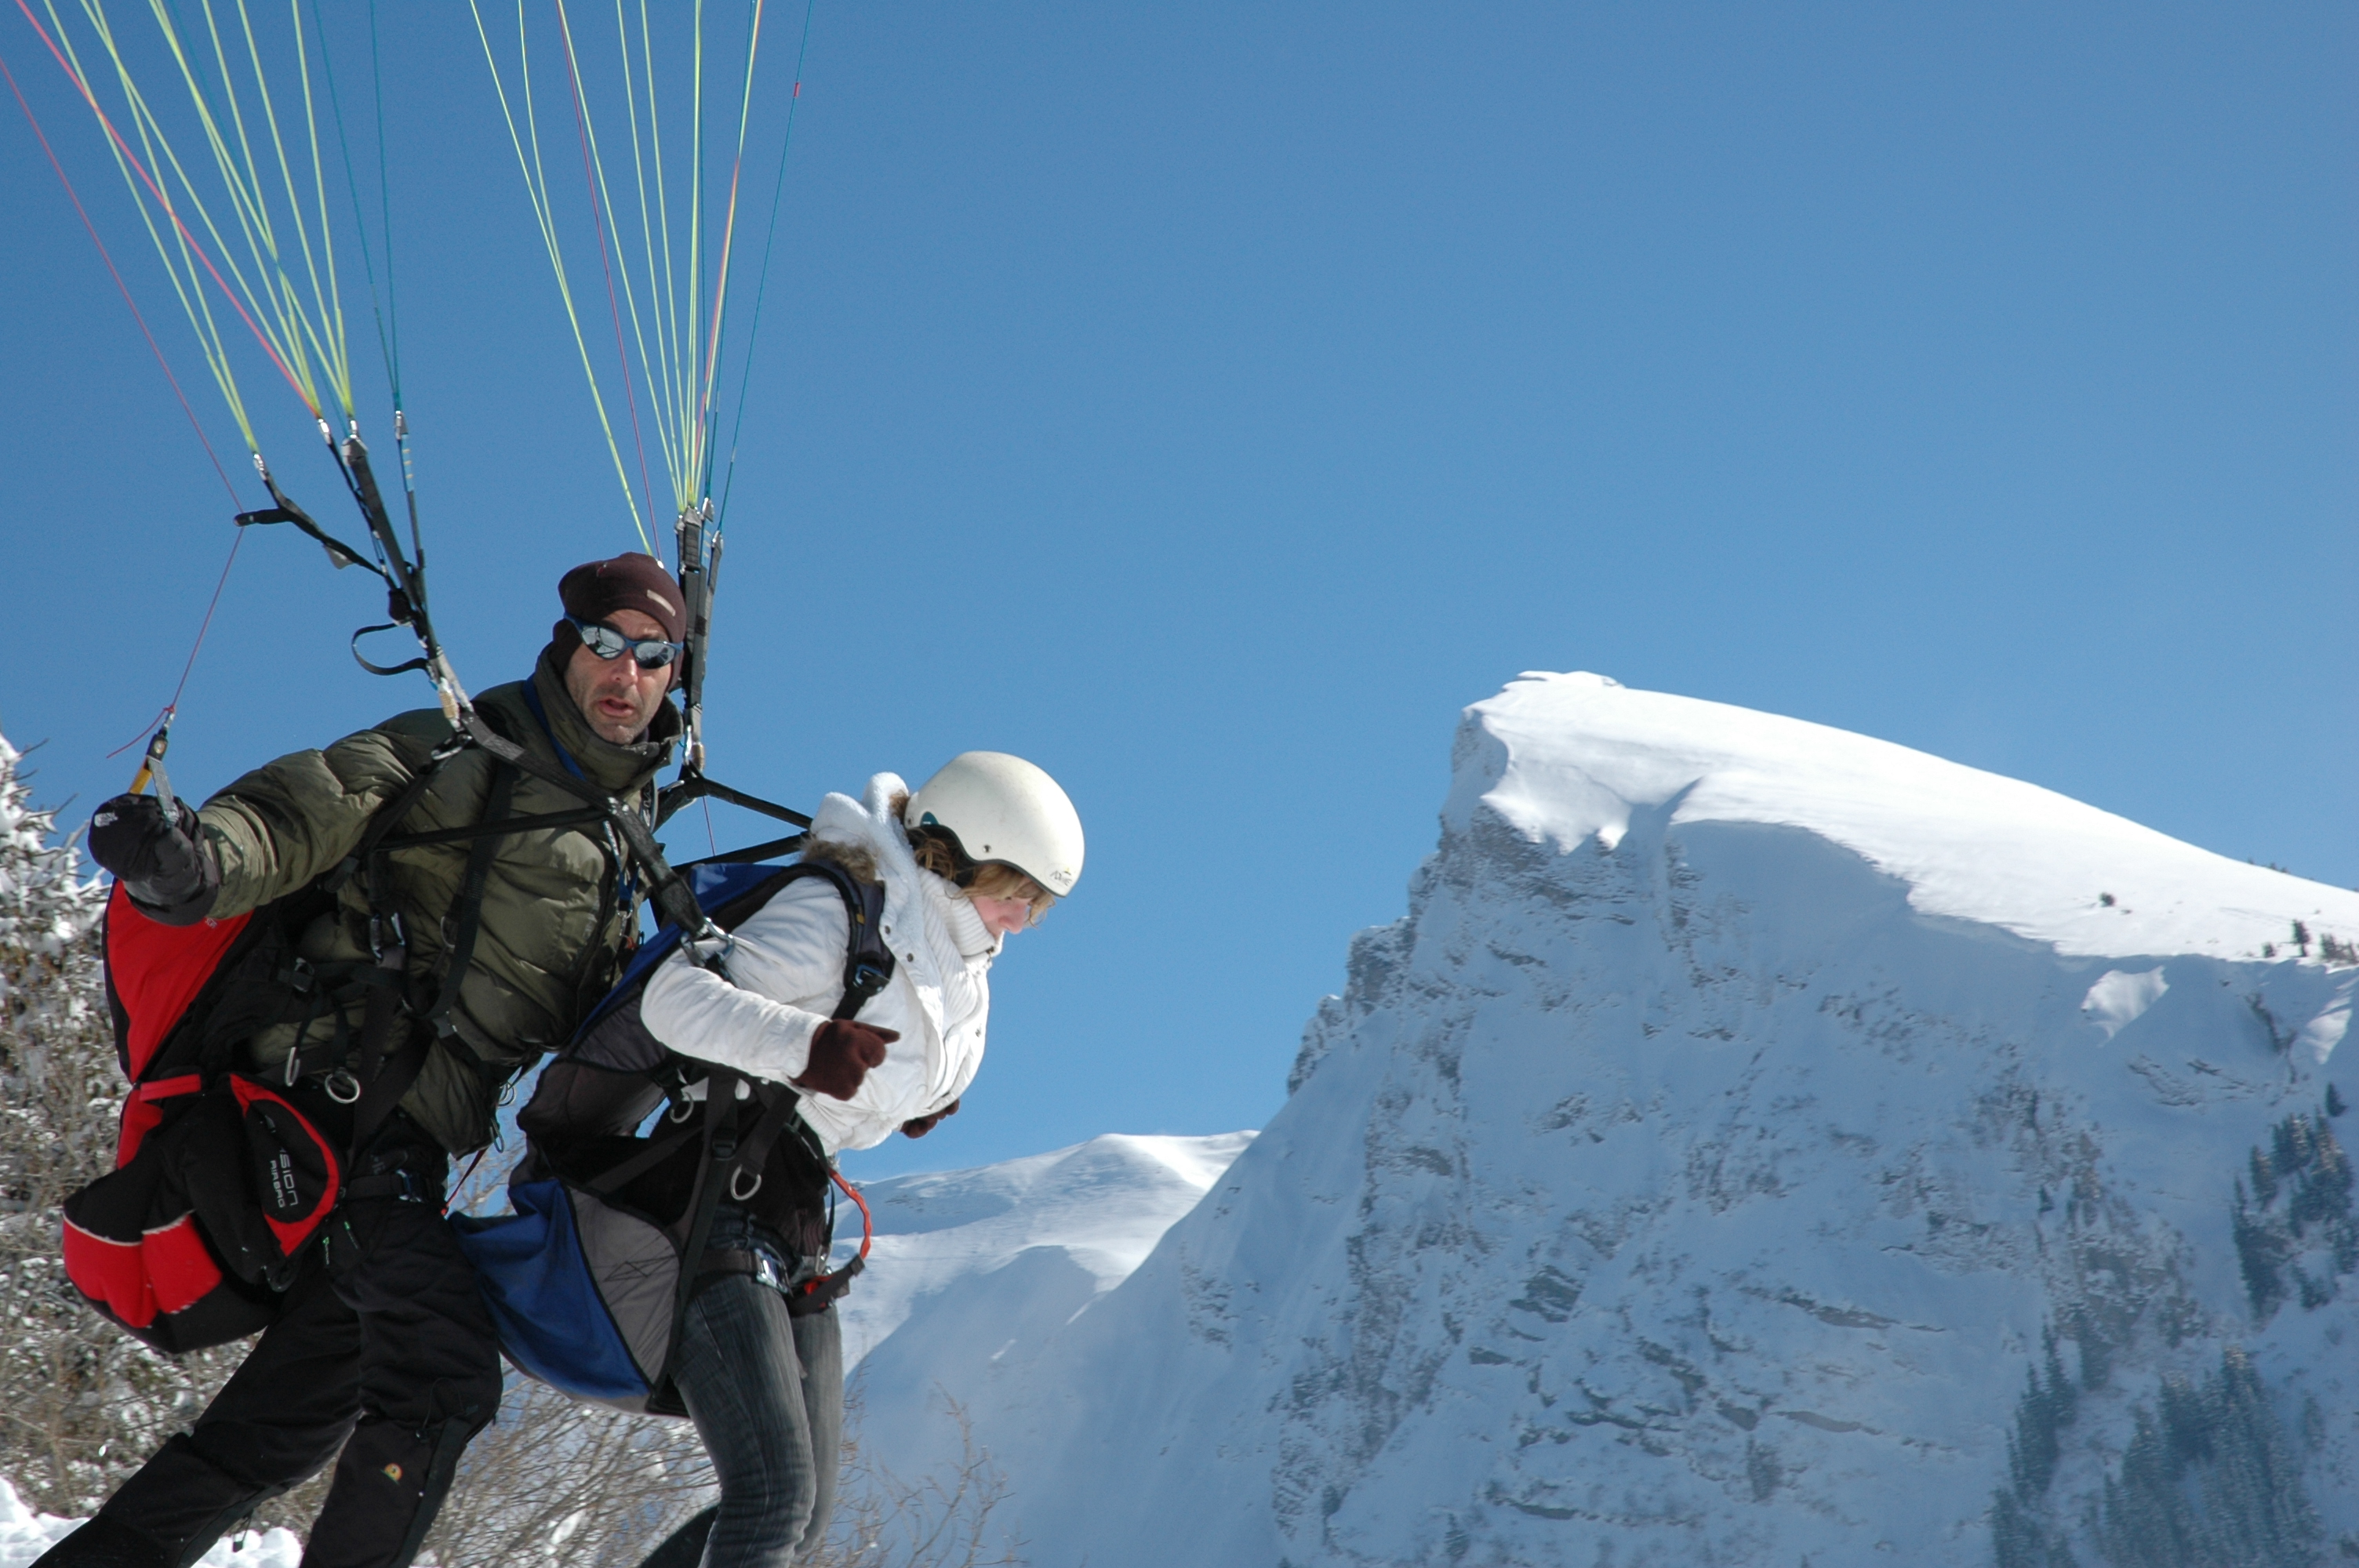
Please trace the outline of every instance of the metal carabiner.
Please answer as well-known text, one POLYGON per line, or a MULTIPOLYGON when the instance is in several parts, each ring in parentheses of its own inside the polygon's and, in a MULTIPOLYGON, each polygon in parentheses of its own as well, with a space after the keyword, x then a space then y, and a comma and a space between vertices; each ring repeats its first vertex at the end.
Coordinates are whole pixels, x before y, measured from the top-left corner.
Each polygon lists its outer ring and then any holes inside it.
POLYGON ((355 1103, 362 1094, 362 1087, 356 1077, 348 1069, 339 1068, 327 1076, 321 1086, 331 1099, 341 1105, 350 1105, 355 1103))
POLYGON ((733 1172, 728 1190, 731 1200, 741 1204, 748 1201, 757 1194, 763 1183, 763 1173, 758 1171, 753 1172, 753 1184, 742 1193, 738 1189, 738 1184, 741 1177, 747 1173, 743 1166, 733 1172))

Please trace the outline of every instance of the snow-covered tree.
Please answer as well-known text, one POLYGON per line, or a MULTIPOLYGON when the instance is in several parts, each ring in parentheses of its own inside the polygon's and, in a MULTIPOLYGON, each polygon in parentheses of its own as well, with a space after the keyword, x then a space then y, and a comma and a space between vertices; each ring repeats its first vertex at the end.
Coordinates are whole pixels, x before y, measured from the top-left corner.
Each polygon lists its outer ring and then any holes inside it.
POLYGON ((68 1515, 90 1512, 173 1429, 190 1419, 235 1363, 234 1354, 212 1352, 174 1359, 155 1355, 86 1308, 65 1279, 59 1256, 60 1204, 66 1195, 111 1167, 114 1129, 125 1087, 116 1061, 103 999, 99 932, 104 889, 84 874, 74 843, 58 838, 54 813, 34 808, 18 752, 0 738, 0 1468, 38 1508, 68 1515))

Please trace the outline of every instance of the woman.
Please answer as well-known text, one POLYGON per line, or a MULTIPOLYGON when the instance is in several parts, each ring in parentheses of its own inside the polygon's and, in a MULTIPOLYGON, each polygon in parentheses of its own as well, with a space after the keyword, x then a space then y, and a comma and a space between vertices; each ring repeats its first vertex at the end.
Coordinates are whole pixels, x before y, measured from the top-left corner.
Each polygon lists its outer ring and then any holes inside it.
MULTIPOLYGON (((827 859, 886 890, 879 928, 896 960, 892 979, 849 1021, 829 1017, 841 1000, 850 926, 842 898, 823 880, 795 881, 731 933, 723 977, 675 955, 647 983, 640 1011, 647 1030, 673 1051, 802 1090, 797 1112, 831 1161, 840 1149, 873 1147, 895 1131, 920 1137, 956 1110, 984 1056, 990 967, 1007 937, 1031 925, 1077 881, 1084 851, 1081 824, 1066 794, 1038 766, 1005 753, 972 752, 953 759, 912 796, 895 774, 877 774, 862 801, 830 794, 815 816, 806 857, 827 859)), ((823 1538, 832 1509, 842 1424, 842 1359, 836 1313, 785 1292, 824 1265, 740 1205, 724 1203, 713 1227, 712 1249, 750 1253, 767 1266, 716 1277, 694 1296, 675 1356, 675 1378, 717 1473, 721 1501, 650 1556, 649 1565, 690 1563, 701 1530, 706 1568, 788 1564, 823 1538)))

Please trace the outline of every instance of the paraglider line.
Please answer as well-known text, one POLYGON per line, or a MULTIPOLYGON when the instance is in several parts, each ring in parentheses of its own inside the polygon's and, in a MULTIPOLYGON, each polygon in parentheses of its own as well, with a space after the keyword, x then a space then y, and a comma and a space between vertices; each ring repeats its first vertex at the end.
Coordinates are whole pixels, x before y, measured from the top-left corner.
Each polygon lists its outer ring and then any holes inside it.
POLYGON ((582 152, 585 183, 588 188, 623 376, 636 454, 641 470, 649 528, 654 528, 657 516, 640 429, 630 362, 625 344, 607 246, 603 215, 591 163, 591 151, 569 23, 563 5, 558 5, 557 13, 567 52, 569 87, 582 152))
POLYGON ((316 420, 321 417, 318 403, 306 389, 231 288, 139 158, 134 154, 92 91, 29 8, 27 0, 16 0, 18 7, 92 112, 130 168, 134 169, 165 211, 184 242, 202 264, 273 363, 316 420))
MULTIPOLYGON (((734 471, 753 362, 753 351, 762 315, 792 133, 816 0, 809 0, 795 70, 795 81, 784 132, 756 295, 748 328, 731 439, 728 466, 724 471, 721 500, 717 512, 716 531, 725 525, 729 494, 734 486, 734 471)), ((708 448, 705 490, 709 492, 712 453, 708 448)))
MULTIPOLYGON (((242 528, 235 531, 232 546, 170 700, 157 717, 167 727, 177 716, 177 709, 212 620, 246 531, 242 528)), ((157 724, 143 725, 141 734, 107 754, 109 760, 141 741, 157 724)))
POLYGON ((157 361, 234 506, 240 503, 237 493, 162 351, 93 224, 4 58, 0 59, 0 76, 4 76, 75 210, 88 232, 157 361))

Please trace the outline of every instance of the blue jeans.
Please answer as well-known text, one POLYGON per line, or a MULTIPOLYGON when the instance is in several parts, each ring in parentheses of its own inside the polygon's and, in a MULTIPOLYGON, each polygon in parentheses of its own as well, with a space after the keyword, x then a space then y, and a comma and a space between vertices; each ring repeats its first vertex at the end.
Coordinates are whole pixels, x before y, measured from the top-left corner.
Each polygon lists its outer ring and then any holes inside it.
POLYGON ((675 1362, 676 1380, 715 1470, 722 1495, 702 1560, 705 1568, 786 1568, 824 1538, 832 1509, 842 1431, 842 1367, 838 1314, 832 1310, 791 1318, 785 1297, 752 1276, 735 1274, 709 1284, 690 1304, 675 1362))

